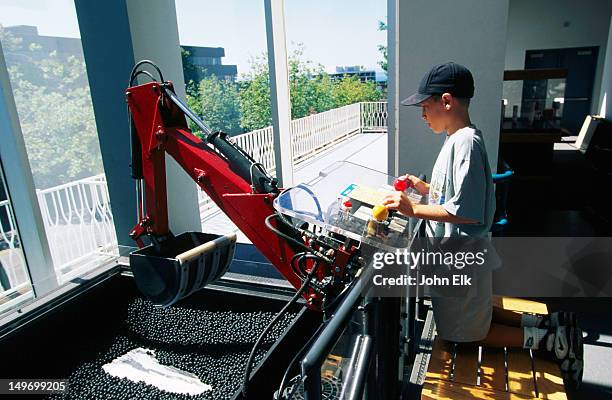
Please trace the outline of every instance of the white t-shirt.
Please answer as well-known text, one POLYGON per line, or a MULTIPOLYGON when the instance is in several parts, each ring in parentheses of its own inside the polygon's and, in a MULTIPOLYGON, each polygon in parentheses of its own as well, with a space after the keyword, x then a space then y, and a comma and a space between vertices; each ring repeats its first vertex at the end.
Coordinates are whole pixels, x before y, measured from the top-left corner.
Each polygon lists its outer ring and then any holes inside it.
MULTIPOLYGON (((487 236, 493 221, 495 209, 495 195, 490 166, 481 132, 472 125, 458 130, 447 138, 436 160, 430 180, 429 204, 441 204, 450 214, 477 221, 477 224, 456 224, 433 221, 427 221, 427 237, 444 237, 461 236, 482 237, 487 236)), ((489 331, 492 314, 492 280, 491 271, 487 269, 479 272, 474 271, 473 286, 467 295, 458 297, 432 296, 433 309, 438 333, 443 339, 458 342, 469 342, 483 340, 489 331)))
POLYGON ((434 237, 467 236, 482 237, 487 235, 493 222, 495 210, 495 197, 493 181, 486 150, 481 132, 472 125, 458 130, 453 134, 447 137, 437 158, 431 175, 429 195, 429 204, 440 204, 451 214, 460 217, 476 220, 479 224, 456 224, 433 221, 427 221, 427 236, 434 237))

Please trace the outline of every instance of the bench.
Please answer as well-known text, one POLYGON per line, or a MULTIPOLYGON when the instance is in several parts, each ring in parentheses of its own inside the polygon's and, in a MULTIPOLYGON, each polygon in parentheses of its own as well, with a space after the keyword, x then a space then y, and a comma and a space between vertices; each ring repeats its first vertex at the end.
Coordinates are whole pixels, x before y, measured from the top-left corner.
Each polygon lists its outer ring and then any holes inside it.
MULTIPOLYGON (((557 364, 552 361, 534 357, 529 350, 521 349, 491 348, 469 344, 457 344, 444 341, 436 337, 433 341, 427 372, 422 386, 421 399, 450 399, 454 400, 471 399, 540 399, 563 400, 567 399, 561 373, 557 364)), ((509 298, 495 298, 494 304, 507 310, 547 314, 548 310, 545 304, 525 300, 509 298)))

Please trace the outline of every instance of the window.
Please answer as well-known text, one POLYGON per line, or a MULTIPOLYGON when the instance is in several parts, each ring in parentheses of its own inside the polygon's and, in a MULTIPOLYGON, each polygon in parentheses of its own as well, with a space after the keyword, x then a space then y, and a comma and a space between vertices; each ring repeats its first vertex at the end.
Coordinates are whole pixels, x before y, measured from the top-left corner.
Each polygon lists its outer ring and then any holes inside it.
POLYGON ((23 301, 32 297, 33 292, 21 246, 21 242, 15 221, 11 203, 9 198, 4 179, 4 174, 0 167, 0 314, 15 307, 23 301))
POLYGON ((99 147, 96 127, 74 4, 71 0, 56 1, 4 2, 0 6, 0 37, 23 135, 54 266, 60 283, 89 270, 108 259, 105 249, 116 247, 116 238, 99 147))
POLYGON ((312 180, 317 172, 357 151, 351 160, 386 172, 386 140, 381 134, 386 132, 386 20, 387 4, 386 0, 368 1, 341 1, 331 2, 320 0, 305 2, 297 0, 285 0, 286 33, 289 58, 289 69, 294 166, 294 183, 312 180), (373 139, 375 148, 367 148, 382 157, 369 157, 364 148, 372 145, 373 139), (315 20, 317 29, 312 28, 315 20))
MULTIPOLYGON (((214 131, 223 131, 229 134, 238 144, 266 167, 268 171, 273 172, 274 162, 271 121, 269 80, 267 58, 266 32, 263 1, 248 1, 232 0, 223 2, 207 0, 176 0, 176 7, 179 36, 182 52, 188 104, 214 131)), ((231 221, 221 212, 204 192, 200 191, 200 208, 204 232, 224 234, 237 229, 231 221)), ((248 239, 240 233, 238 241, 249 243, 248 239)))

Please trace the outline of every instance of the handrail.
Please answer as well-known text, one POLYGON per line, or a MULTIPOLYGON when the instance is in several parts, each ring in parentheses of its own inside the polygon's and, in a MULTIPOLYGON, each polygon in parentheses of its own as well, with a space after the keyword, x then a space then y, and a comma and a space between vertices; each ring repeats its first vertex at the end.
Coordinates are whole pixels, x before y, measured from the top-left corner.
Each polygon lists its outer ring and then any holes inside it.
POLYGON ((333 315, 328 321, 326 326, 303 358, 300 363, 305 395, 305 400, 317 400, 321 399, 321 373, 320 369, 323 361, 343 332, 346 325, 359 305, 365 293, 366 286, 370 284, 374 269, 371 267, 364 267, 355 285, 348 293, 333 315))

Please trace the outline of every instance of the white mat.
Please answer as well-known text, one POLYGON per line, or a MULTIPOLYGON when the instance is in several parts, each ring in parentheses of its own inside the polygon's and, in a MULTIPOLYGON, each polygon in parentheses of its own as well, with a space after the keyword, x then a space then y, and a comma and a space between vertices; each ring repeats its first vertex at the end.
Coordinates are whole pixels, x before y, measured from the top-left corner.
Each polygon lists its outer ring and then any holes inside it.
POLYGON ((108 363, 103 366, 104 371, 113 376, 121 378, 126 378, 135 382, 143 382, 164 391, 183 394, 196 395, 212 389, 212 386, 203 383, 196 375, 171 366, 161 365, 155 357, 155 352, 151 350, 143 348, 136 348, 108 363))

